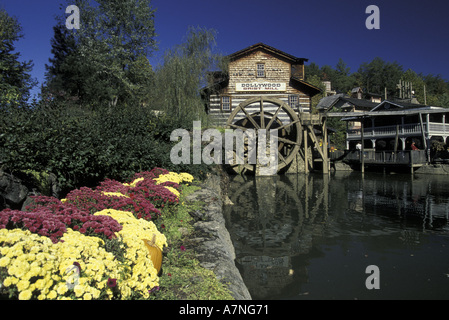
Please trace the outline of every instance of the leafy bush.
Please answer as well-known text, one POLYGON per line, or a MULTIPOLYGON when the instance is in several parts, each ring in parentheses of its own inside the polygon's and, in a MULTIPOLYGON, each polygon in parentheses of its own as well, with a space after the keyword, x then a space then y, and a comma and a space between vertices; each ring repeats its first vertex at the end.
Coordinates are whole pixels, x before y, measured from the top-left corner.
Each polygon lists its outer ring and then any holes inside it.
POLYGON ((157 118, 150 109, 139 107, 111 107, 94 111, 60 105, 56 103, 51 102, 30 108, 13 108, 0 110, 0 159, 4 167, 14 172, 25 170, 32 170, 38 172, 52 172, 57 176, 63 196, 70 190, 83 186, 92 187, 107 179, 126 181, 135 173, 158 167, 163 167, 169 170, 190 172, 197 177, 208 171, 207 165, 173 165, 170 159, 170 151, 175 142, 170 142, 170 133, 179 127, 180 121, 166 117, 157 118))

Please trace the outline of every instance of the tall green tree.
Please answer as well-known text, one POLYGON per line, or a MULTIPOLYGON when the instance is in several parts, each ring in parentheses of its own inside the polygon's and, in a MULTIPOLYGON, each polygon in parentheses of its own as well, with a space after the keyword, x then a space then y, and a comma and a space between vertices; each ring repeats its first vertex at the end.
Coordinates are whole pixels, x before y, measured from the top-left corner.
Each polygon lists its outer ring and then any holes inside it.
POLYGON ((45 64, 46 72, 46 85, 42 87, 42 93, 44 96, 51 94, 57 97, 64 97, 68 91, 73 96, 80 91, 79 81, 76 81, 76 76, 77 69, 68 67, 71 65, 70 59, 71 59, 76 50, 76 42, 72 32, 66 28, 64 24, 59 24, 53 27, 54 35, 51 41, 51 52, 54 57, 49 59, 50 65, 45 64))
POLYGON ((0 9, 0 106, 18 106, 26 104, 30 96, 30 90, 38 83, 32 77, 30 73, 33 67, 32 61, 24 62, 19 62, 20 53, 15 52, 15 43, 24 36, 22 32, 22 27, 16 18, 9 15, 4 9, 0 9))
POLYGON ((335 71, 335 78, 333 82, 334 87, 337 92, 346 93, 350 92, 351 89, 357 86, 355 75, 350 73, 350 67, 348 67, 346 63, 340 58, 336 66, 335 71))
POLYGON ((322 79, 321 77, 317 75, 312 75, 314 76, 310 76, 307 78, 307 82, 319 88, 320 88, 321 92, 311 98, 311 113, 317 113, 318 111, 316 107, 321 99, 324 98, 326 93, 325 90, 326 89, 322 79))
POLYGON ((333 90, 337 91, 337 93, 349 93, 352 88, 357 87, 362 87, 365 92, 374 93, 384 95, 387 88, 387 99, 394 99, 399 98, 399 92, 397 87, 399 80, 411 82, 418 103, 449 108, 449 82, 443 79, 441 75, 428 75, 418 74, 414 71, 409 69, 404 72, 402 67, 398 62, 389 63, 378 57, 371 61, 361 64, 357 72, 350 73, 350 69, 341 58, 334 69, 328 65, 321 67, 313 62, 306 66, 306 81, 317 85, 322 81, 331 81, 333 90))
POLYGON ((412 88, 414 92, 415 97, 419 103, 424 104, 426 101, 425 92, 424 94, 425 84, 421 76, 420 76, 415 72, 411 69, 407 69, 409 70, 406 70, 401 78, 402 81, 410 82, 412 84, 412 88))
POLYGON ((449 82, 445 81, 440 75, 434 75, 430 74, 425 76, 420 74, 425 85, 426 91, 427 104, 435 106, 449 107, 449 82))
POLYGON ((356 79, 354 75, 350 73, 350 69, 342 59, 340 58, 335 68, 328 65, 324 65, 321 69, 317 64, 312 62, 311 64, 306 66, 306 82, 313 78, 315 82, 317 77, 322 81, 330 81, 331 83, 332 89, 339 93, 345 93, 349 92, 352 88, 356 86, 356 79))
POLYGON ((311 64, 305 65, 305 80, 308 81, 314 76, 317 76, 320 80, 322 77, 322 73, 319 65, 314 62, 309 63, 311 64))
POLYGON ((151 0, 73 0, 66 3, 78 6, 80 11, 81 20, 80 29, 67 30, 61 31, 65 24, 66 15, 59 16, 52 44, 54 57, 49 63, 47 77, 47 86, 50 92, 55 88, 69 97, 77 97, 81 104, 95 107, 106 104, 113 106, 119 103, 143 103, 147 98, 141 96, 142 92, 149 90, 147 81, 141 82, 142 77, 152 77, 153 71, 147 59, 157 48, 155 39, 154 18, 154 11, 151 6, 151 0), (67 50, 67 54, 60 53, 61 48, 67 50))
POLYGON ((357 73, 359 84, 360 82, 367 92, 379 94, 384 94, 386 88, 388 97, 392 97, 396 95, 397 90, 396 86, 401 78, 403 73, 403 67, 396 62, 391 63, 385 61, 379 57, 375 57, 371 62, 360 65, 357 73))
POLYGON ((155 109, 162 110, 174 117, 182 119, 184 124, 191 127, 194 120, 200 120, 206 124, 207 120, 204 103, 199 93, 201 88, 207 85, 207 72, 219 68, 223 62, 224 58, 219 54, 214 51, 215 45, 215 31, 201 28, 190 28, 187 34, 186 41, 172 49, 165 52, 163 65, 158 68, 156 72, 156 90, 153 103, 155 109))

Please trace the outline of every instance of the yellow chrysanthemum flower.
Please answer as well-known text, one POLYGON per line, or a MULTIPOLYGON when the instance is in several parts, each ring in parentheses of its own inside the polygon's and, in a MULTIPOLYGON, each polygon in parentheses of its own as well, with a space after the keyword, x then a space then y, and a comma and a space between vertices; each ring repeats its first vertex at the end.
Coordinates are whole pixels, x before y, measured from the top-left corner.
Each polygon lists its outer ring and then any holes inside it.
MULTIPOLYGON (((69 228, 59 242, 54 244, 49 238, 18 229, 12 230, 0 229, 0 267, 6 268, 7 274, 0 281, 4 287, 15 286, 19 294, 18 299, 25 300, 33 298, 44 299, 69 299, 75 297, 79 299, 97 299, 101 296, 113 298, 112 290, 107 286, 107 278, 116 279, 122 298, 126 299, 138 295, 144 298, 150 297, 148 291, 158 284, 157 273, 143 239, 155 239, 155 245, 161 249, 168 244, 165 235, 159 232, 153 222, 142 219, 136 219, 133 213, 107 209, 95 214, 110 216, 122 225, 122 230, 116 233, 117 237, 126 246, 125 263, 120 263, 111 252, 107 252, 104 247, 105 242, 99 238, 86 236, 69 228), (73 270, 76 261, 82 270, 81 274, 73 270)), ((158 178, 157 183, 168 181, 179 183, 193 181, 193 176, 184 173, 180 174, 171 172, 158 178)), ((118 192, 103 192, 107 196, 128 197, 118 192)), ((127 186, 134 187, 145 178, 138 178, 127 186)), ((179 197, 179 192, 171 187, 165 187, 179 197)))
POLYGON ((166 186, 164 187, 174 194, 175 194, 179 199, 180 195, 179 191, 172 187, 166 186))
POLYGON ((138 178, 134 180, 134 181, 129 184, 127 183, 123 183, 124 186, 128 186, 134 188, 139 182, 144 180, 143 176, 142 178, 138 178))
POLYGON ((12 260, 8 257, 4 257, 0 258, 0 267, 5 267, 9 265, 11 261, 12 260))
POLYGON ((119 192, 103 192, 101 193, 107 196, 113 196, 124 197, 128 198, 130 197, 119 192))
POLYGON ((159 176, 159 177, 154 179, 154 180, 157 184, 161 184, 165 182, 173 182, 179 184, 186 182, 191 182, 195 179, 194 178, 193 176, 187 173, 183 173, 169 172, 168 174, 164 174, 159 176))
POLYGON ((57 298, 57 292, 53 290, 47 295, 47 298, 52 300, 57 298))
POLYGON ((116 234, 124 243, 128 247, 124 257, 129 261, 129 267, 131 267, 131 273, 125 277, 118 277, 117 280, 120 284, 121 296, 126 297, 130 296, 132 292, 138 292, 143 296, 152 288, 158 285, 158 280, 157 273, 143 239, 153 239, 153 234, 155 239, 155 244, 162 250, 167 244, 167 240, 165 236, 159 232, 153 222, 135 218, 131 212, 122 211, 111 209, 106 209, 94 214, 96 215, 105 215, 110 216, 120 223, 123 227, 121 231, 116 234))
POLYGON ((30 300, 32 296, 32 292, 29 290, 25 290, 21 292, 20 292, 19 296, 19 300, 30 300))
POLYGON ((182 177, 183 181, 187 182, 191 182, 195 179, 194 178, 191 174, 187 173, 180 173, 179 175, 182 177))

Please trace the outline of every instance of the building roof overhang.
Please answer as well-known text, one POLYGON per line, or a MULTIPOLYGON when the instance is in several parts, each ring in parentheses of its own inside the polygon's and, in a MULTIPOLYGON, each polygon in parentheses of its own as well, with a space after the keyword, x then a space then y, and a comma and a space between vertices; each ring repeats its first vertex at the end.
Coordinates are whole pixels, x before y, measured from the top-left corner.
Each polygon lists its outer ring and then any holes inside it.
POLYGON ((236 60, 248 54, 257 50, 263 50, 268 52, 272 54, 273 55, 283 58, 283 59, 288 61, 293 64, 303 64, 309 60, 306 58, 299 58, 277 49, 273 47, 267 45, 263 43, 258 43, 238 51, 232 54, 228 55, 228 59, 232 60, 230 61, 236 60))
POLYGON ((339 113, 330 113, 326 116, 333 117, 342 117, 341 121, 350 121, 359 120, 365 118, 375 117, 382 116, 407 116, 423 114, 428 114, 449 113, 449 109, 437 107, 424 107, 420 108, 402 110, 382 111, 353 112, 339 113))
POLYGON ((408 102, 399 102, 387 100, 384 100, 371 110, 372 111, 376 111, 384 109, 388 109, 392 107, 404 110, 416 109, 421 108, 428 108, 429 106, 419 104, 415 104, 408 102))
POLYGON ((310 95, 310 97, 312 97, 322 92, 323 91, 319 88, 303 80, 299 79, 295 77, 291 77, 292 86, 296 87, 302 91, 310 95))

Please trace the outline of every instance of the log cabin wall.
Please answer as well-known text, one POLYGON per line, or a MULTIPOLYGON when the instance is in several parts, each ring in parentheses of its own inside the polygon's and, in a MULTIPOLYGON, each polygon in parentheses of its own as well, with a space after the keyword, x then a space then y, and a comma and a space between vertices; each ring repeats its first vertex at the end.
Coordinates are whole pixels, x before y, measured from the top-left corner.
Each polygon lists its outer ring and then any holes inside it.
MULTIPOLYGON (((314 87, 304 82, 304 62, 308 59, 297 58, 263 44, 258 44, 228 56, 230 60, 228 74, 228 78, 205 95, 208 113, 213 123, 221 126, 225 125, 228 118, 233 109, 246 100, 258 96, 267 96, 274 97, 286 102, 297 112, 309 112, 311 97, 319 91, 314 87)), ((270 105, 266 105, 267 112, 270 112, 270 105)), ((273 105, 273 114, 275 110, 273 105)))

